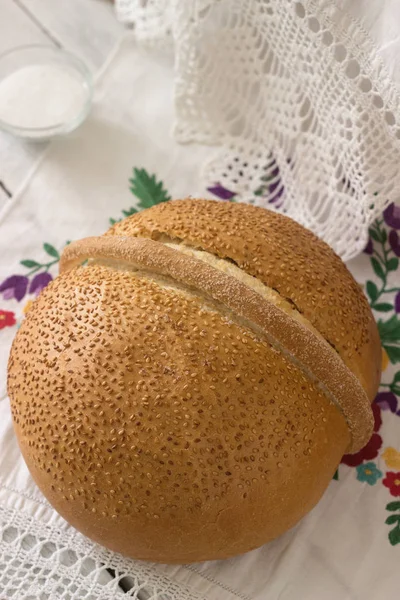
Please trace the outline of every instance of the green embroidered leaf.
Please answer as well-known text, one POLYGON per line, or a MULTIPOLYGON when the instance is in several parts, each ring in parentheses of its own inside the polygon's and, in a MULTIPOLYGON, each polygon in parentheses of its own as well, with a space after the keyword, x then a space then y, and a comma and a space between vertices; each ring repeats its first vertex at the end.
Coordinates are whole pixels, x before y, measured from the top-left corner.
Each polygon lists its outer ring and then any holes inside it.
POLYGON ((397 257, 393 257, 387 261, 386 266, 389 272, 390 271, 396 271, 398 267, 399 263, 399 259, 397 257))
POLYGON ((339 474, 338 469, 337 469, 333 477, 334 480, 339 480, 339 474))
POLYGON ((395 528, 390 531, 388 535, 391 545, 396 545, 400 543, 400 527, 397 525, 395 528))
POLYGON ((381 232, 381 240, 384 245, 387 240, 387 234, 385 229, 382 229, 381 232))
POLYGON ((396 396, 399 396, 400 398, 400 385, 394 381, 392 381, 392 382, 389 386, 390 391, 396 396))
POLYGON ((379 320, 378 323, 378 328, 382 344, 400 341, 400 321, 395 314, 389 320, 385 321, 379 320))
POLYGON ((43 246, 44 249, 47 254, 54 258, 55 258, 59 259, 60 257, 58 251, 52 245, 48 243, 44 243, 43 246))
POLYGON ((394 364, 400 361, 400 346, 395 344, 400 341, 400 321, 396 315, 394 315, 387 321, 378 320, 378 328, 382 344, 388 355, 390 362, 394 364))
POLYGON ((391 511, 395 511, 400 510, 400 501, 395 501, 388 503, 386 506, 386 510, 391 511))
POLYGON ((381 243, 381 238, 379 233, 373 229, 371 228, 369 231, 369 233, 372 239, 377 242, 380 243, 381 243))
POLYGON ((380 279, 385 280, 385 275, 382 267, 378 260, 374 257, 371 257, 371 263, 375 273, 380 279))
POLYGON ((391 525, 392 524, 400 521, 400 514, 393 514, 389 516, 388 516, 385 522, 385 524, 391 525))
POLYGON ((138 212, 136 208, 132 207, 130 207, 130 208, 126 210, 122 210, 123 216, 122 218, 118 219, 109 218, 110 225, 114 225, 116 223, 121 221, 123 217, 129 217, 130 216, 138 212))
POLYGON ((26 267, 29 268, 38 267, 42 266, 37 262, 33 260, 27 259, 25 260, 21 260, 20 263, 21 265, 26 267))
POLYGON ((130 208, 126 210, 122 210, 123 215, 126 217, 128 217, 132 215, 137 213, 139 211, 133 207, 130 208))
POLYGON ((392 305, 388 303, 380 303, 376 304, 373 304, 372 307, 374 310, 382 312, 389 312, 393 310, 393 305, 392 305))
POLYGON ((378 289, 376 285, 376 284, 371 281, 367 281, 366 284, 366 290, 371 302, 375 301, 378 295, 378 289))
MULTIPOLYGON (((400 371, 397 371, 394 376, 393 380, 393 384, 394 383, 400 382, 400 371)), ((400 505, 400 501, 399 504, 400 505)), ((398 507, 400 508, 400 506, 398 507)))
POLYGON ((400 362, 400 346, 396 347, 397 346, 392 346, 384 345, 384 348, 387 353, 388 356, 391 363, 394 364, 400 362))
POLYGON ((145 209, 163 202, 170 200, 170 197, 165 189, 164 189, 162 181, 157 181, 155 175, 149 175, 145 169, 140 169, 134 168, 133 172, 134 176, 130 179, 131 187, 130 186, 131 191, 139 200, 138 206, 142 209, 145 209))

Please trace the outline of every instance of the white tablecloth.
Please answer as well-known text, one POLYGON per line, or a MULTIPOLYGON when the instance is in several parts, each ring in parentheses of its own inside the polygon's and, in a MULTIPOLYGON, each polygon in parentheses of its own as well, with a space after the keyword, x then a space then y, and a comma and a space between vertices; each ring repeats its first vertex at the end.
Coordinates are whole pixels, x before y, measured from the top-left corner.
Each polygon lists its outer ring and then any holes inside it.
POLYGON ((1 258, 0 263, 0 342, 1 362, 0 441, 0 507, 2 536, 0 540, 0 598, 29 599, 108 600, 124 596, 117 577, 128 577, 123 583, 146 598, 229 600, 395 600, 399 596, 400 502, 394 505, 400 495, 400 417, 397 412, 395 361, 400 361, 400 324, 394 308, 400 311, 400 294, 386 291, 400 285, 398 272, 400 209, 391 208, 374 233, 373 252, 384 255, 385 265, 376 268, 377 257, 363 254, 350 265, 359 282, 371 281, 367 288, 383 323, 382 335, 392 362, 384 371, 382 393, 375 407, 376 431, 371 445, 353 461, 354 466, 339 465, 338 480, 333 480, 320 503, 298 526, 272 543, 237 559, 187 566, 152 565, 126 559, 91 543, 66 524, 50 507, 33 482, 21 458, 13 432, 5 384, 7 353, 24 309, 50 277, 57 273, 57 257, 66 241, 105 231, 111 218, 117 219, 138 201, 130 191, 129 177, 139 177, 151 191, 154 181, 149 176, 154 174, 174 198, 191 194, 205 197, 224 196, 224 190, 210 182, 213 193, 204 189, 199 177, 199 166, 211 152, 208 147, 180 146, 171 137, 173 69, 167 58, 144 56, 129 36, 123 42, 98 82, 95 104, 90 118, 73 136, 53 142, 36 169, 0 215, 1 258), (116 580, 105 567, 115 570, 116 580))

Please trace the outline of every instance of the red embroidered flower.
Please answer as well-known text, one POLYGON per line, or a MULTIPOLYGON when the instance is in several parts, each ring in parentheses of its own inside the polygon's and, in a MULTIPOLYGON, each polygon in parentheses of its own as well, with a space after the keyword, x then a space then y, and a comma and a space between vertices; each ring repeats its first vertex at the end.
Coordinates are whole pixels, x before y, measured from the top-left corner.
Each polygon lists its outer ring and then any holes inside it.
POLYGON ((372 409, 374 420, 374 432, 378 432, 379 431, 382 424, 381 409, 381 408, 374 400, 374 402, 371 407, 372 409))
POLYGON ((8 326, 14 326, 16 322, 15 315, 13 312, 9 311, 5 311, 0 309, 0 330, 8 326))
POLYGON ((371 408, 372 408, 374 419, 374 432, 365 447, 355 454, 345 454, 340 462, 349 466, 354 467, 360 465, 365 461, 368 461, 377 457, 382 444, 382 439, 378 432, 382 423, 380 406, 374 403, 371 408))
POLYGON ((388 488, 392 496, 400 496, 400 472, 388 472, 387 471, 386 476, 383 480, 383 484, 388 488))

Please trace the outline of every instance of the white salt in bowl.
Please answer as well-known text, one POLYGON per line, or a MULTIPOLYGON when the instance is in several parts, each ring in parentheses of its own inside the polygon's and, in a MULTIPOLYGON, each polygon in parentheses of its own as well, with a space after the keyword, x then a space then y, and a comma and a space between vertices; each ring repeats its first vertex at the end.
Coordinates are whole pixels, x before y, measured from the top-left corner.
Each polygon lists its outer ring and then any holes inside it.
POLYGON ((91 107, 93 87, 91 74, 83 62, 68 52, 48 46, 33 45, 16 48, 0 55, 0 129, 26 139, 39 141, 70 132, 80 125, 89 113, 91 107))

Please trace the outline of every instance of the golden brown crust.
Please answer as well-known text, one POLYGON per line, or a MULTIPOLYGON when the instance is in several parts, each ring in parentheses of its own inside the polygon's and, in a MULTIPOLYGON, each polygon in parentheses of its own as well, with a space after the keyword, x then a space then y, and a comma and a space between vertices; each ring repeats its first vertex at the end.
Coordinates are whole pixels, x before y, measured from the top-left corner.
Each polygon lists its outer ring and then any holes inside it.
POLYGON ((68 270, 91 258, 102 258, 115 261, 119 265, 126 263, 134 267, 147 269, 154 273, 170 277, 174 280, 200 291, 229 308, 236 315, 242 317, 242 323, 257 333, 262 332, 277 350, 289 355, 289 359, 297 364, 306 374, 323 387, 324 391, 332 398, 344 415, 350 429, 351 441, 347 452, 357 452, 368 442, 373 430, 373 417, 368 399, 362 387, 357 379, 340 358, 324 340, 318 337, 314 333, 249 287, 233 277, 193 257, 149 239, 113 237, 104 237, 88 238, 70 244, 64 251, 60 265, 60 272, 68 270))
POLYGON ((14 342, 9 365, 9 390, 14 421, 21 449, 33 476, 51 503, 72 525, 102 544, 136 558, 168 562, 185 562, 232 556, 263 544, 295 524, 319 500, 350 440, 347 425, 339 411, 296 365, 250 331, 225 317, 191 293, 162 286, 137 273, 99 265, 92 265, 62 274, 44 290, 24 320, 14 342))
POLYGON ((106 235, 149 237, 157 240, 164 235, 182 240, 187 244, 206 250, 220 257, 232 259, 238 266, 290 300, 298 309, 339 353, 345 363, 361 382, 371 402, 375 397, 380 379, 380 359, 381 351, 378 331, 366 298, 340 258, 335 255, 331 248, 307 230, 285 216, 245 204, 186 199, 168 202, 137 214, 114 225, 106 235))
POLYGON ((371 425, 371 412, 363 387, 371 398, 376 387, 380 351, 375 325, 363 295, 339 259, 321 242, 293 222, 257 208, 205 201, 179 201, 159 206, 115 226, 107 236, 71 244, 60 261, 63 273, 42 292, 20 327, 10 353, 8 386, 14 423, 21 450, 36 482, 59 513, 86 535, 112 549, 140 559, 167 562, 186 562, 230 557, 257 547, 290 528, 316 504, 329 482, 345 450, 359 448, 371 425), (207 256, 165 245, 172 238, 212 254, 207 256), (214 257, 233 259, 242 271, 229 268, 214 257), (87 256, 91 259, 86 267, 72 268, 87 256), (337 346, 341 359, 328 344, 337 346), (250 281, 243 272, 258 278, 250 281))

